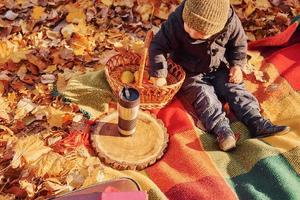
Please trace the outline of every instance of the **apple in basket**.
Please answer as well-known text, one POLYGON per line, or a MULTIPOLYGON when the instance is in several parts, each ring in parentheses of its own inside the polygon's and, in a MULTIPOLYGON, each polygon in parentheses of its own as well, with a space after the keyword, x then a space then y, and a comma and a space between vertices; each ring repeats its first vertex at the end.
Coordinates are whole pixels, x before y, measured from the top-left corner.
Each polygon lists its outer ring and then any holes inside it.
MULTIPOLYGON (((148 73, 146 70, 143 75, 143 83, 149 83, 149 78, 150 78, 148 73)), ((134 73, 134 77, 136 84, 138 82, 139 72, 140 71, 135 71, 134 73)))
POLYGON ((126 70, 122 72, 121 77, 121 79, 120 77, 122 83, 127 84, 131 83, 133 82, 135 78, 134 74, 130 71, 128 70, 126 70))

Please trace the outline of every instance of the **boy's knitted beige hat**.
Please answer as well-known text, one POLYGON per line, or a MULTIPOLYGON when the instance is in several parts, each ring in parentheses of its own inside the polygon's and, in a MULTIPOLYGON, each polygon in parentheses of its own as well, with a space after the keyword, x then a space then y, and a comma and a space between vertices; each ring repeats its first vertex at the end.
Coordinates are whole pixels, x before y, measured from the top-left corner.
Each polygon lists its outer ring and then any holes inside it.
POLYGON ((228 19, 229 10, 230 8, 230 4, 229 0, 186 0, 183 11, 183 19, 186 24, 191 28, 197 31, 199 31, 206 35, 213 35, 221 31, 224 27, 228 19))

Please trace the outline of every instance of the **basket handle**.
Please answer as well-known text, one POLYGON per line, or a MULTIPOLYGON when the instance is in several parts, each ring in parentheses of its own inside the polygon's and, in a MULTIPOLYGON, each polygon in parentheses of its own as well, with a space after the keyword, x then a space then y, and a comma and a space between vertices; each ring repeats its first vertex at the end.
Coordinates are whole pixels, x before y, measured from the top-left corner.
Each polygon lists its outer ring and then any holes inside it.
POLYGON ((138 75, 138 87, 142 87, 142 84, 144 72, 145 67, 148 55, 149 48, 153 37, 153 31, 151 30, 149 30, 146 35, 145 41, 144 44, 144 49, 143 54, 141 59, 140 64, 138 75))

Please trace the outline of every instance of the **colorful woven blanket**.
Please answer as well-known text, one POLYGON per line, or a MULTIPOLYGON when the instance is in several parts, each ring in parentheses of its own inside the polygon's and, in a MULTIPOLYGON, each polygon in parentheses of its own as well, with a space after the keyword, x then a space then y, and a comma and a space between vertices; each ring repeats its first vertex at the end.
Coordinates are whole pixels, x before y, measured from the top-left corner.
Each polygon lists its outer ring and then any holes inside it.
MULTIPOLYGON (((241 122, 232 121, 232 129, 241 134, 237 149, 229 154, 219 150, 214 136, 204 132, 194 126, 193 120, 188 114, 188 109, 182 104, 180 99, 176 99, 164 109, 156 112, 158 117, 164 121, 170 135, 170 141, 168 149, 162 160, 142 172, 145 177, 139 177, 139 181, 143 180, 143 185, 150 195, 150 199, 197 200, 206 199, 256 199, 265 200, 300 199, 300 96, 299 92, 300 88, 299 80, 300 76, 300 42, 277 51, 266 58, 262 69, 268 77, 267 83, 262 83, 252 80, 246 80, 246 87, 256 95, 261 104, 264 116, 277 124, 284 124, 291 127, 291 131, 285 135, 271 137, 263 139, 251 139, 247 129, 241 122)), ((132 174, 137 172, 128 172, 132 174)))
MULTIPOLYGON (((246 80, 246 86, 260 101, 264 116, 276 124, 283 124, 291 127, 291 131, 284 135, 273 136, 265 139, 251 139, 246 127, 240 122, 233 119, 231 125, 234 131, 241 134, 237 149, 231 152, 224 152, 220 151, 215 141, 215 137, 202 131, 194 125, 194 121, 189 114, 189 108, 183 104, 180 97, 175 99, 166 107, 161 110, 152 111, 164 122, 170 136, 170 142, 166 153, 160 161, 141 172, 133 171, 118 171, 108 167, 105 168, 105 177, 108 179, 127 176, 136 180, 149 195, 149 199, 193 200, 226 199, 254 199, 265 200, 270 199, 275 200, 292 199, 296 200, 300 199, 300 92, 300 55, 300 43, 295 43, 276 51, 265 58, 265 62, 261 70, 265 72, 269 80, 265 83, 260 83, 254 80, 246 80)), ((261 43, 257 42, 251 45, 252 48, 270 45, 266 39, 261 43)), ((292 33, 286 35, 290 37, 300 37, 295 33, 296 29, 291 27, 292 33)), ((281 45, 274 37, 270 46, 281 45)))

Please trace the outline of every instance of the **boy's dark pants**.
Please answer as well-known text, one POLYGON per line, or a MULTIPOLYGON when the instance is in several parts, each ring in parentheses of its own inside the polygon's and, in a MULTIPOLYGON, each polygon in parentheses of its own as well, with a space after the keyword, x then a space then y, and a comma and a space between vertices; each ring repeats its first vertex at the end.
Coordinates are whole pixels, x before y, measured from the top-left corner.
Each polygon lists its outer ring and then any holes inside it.
POLYGON ((199 118, 209 132, 218 133, 224 128, 229 128, 229 121, 224 112, 222 104, 219 99, 221 99, 229 103, 230 107, 234 112, 237 118, 249 127, 253 121, 261 118, 259 106, 257 99, 249 92, 245 88, 243 84, 237 84, 229 83, 229 70, 225 67, 220 67, 217 71, 206 74, 200 74, 193 76, 187 75, 182 87, 182 91, 186 98, 193 106, 199 118))

